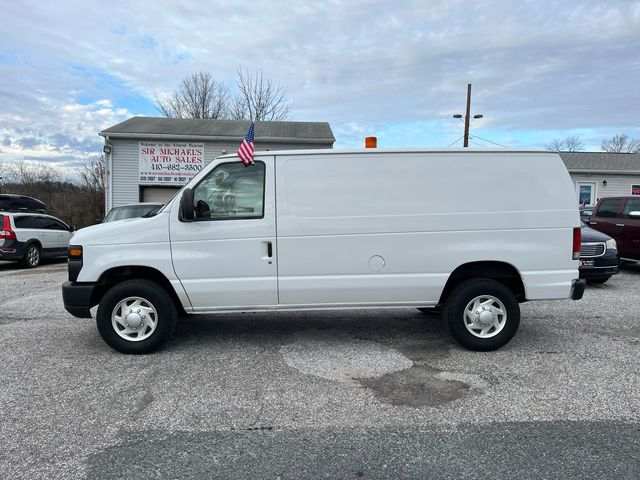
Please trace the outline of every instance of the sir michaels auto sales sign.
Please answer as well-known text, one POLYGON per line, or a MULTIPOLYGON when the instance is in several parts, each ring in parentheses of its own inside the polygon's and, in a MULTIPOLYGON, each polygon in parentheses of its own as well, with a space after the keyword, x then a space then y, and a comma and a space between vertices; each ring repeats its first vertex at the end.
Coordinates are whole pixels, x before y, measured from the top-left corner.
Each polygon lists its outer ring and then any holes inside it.
POLYGON ((204 167, 204 143, 175 142, 139 142, 139 183, 182 185, 186 183, 204 167))

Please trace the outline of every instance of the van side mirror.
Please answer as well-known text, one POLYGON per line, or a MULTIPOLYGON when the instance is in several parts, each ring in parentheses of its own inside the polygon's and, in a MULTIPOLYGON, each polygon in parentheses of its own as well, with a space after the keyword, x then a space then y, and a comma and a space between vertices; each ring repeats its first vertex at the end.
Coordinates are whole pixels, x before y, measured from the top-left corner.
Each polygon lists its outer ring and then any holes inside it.
POLYGON ((630 218, 639 219, 640 219, 640 211, 630 211, 629 214, 630 218))
POLYGON ((75 226, 71 225, 69 228, 69 232, 75 232, 76 228, 75 226))
POLYGON ((180 221, 189 222, 193 221, 195 217, 194 208, 194 197, 193 190, 189 188, 185 188, 182 194, 180 202, 180 206, 179 217, 180 221))

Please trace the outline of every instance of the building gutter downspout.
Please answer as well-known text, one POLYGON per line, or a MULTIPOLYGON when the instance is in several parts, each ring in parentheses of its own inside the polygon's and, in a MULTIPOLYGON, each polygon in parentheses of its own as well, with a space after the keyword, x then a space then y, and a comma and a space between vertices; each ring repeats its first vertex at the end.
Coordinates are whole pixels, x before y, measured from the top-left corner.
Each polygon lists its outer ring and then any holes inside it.
POLYGON ((105 147, 110 147, 106 156, 106 167, 105 172, 107 176, 106 188, 105 195, 105 217, 112 207, 113 196, 112 193, 113 189, 112 188, 113 184, 112 179, 112 148, 113 148, 109 142, 109 136, 105 135, 105 147))

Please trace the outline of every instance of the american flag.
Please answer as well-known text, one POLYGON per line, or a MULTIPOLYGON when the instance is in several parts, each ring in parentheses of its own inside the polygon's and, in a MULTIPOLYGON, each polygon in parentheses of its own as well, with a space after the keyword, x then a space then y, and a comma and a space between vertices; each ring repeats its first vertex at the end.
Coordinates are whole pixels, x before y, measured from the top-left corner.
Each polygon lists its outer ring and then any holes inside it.
POLYGON ((253 154, 254 156, 254 122, 252 121, 248 131, 241 144, 237 154, 240 158, 243 164, 247 166, 254 163, 253 154))

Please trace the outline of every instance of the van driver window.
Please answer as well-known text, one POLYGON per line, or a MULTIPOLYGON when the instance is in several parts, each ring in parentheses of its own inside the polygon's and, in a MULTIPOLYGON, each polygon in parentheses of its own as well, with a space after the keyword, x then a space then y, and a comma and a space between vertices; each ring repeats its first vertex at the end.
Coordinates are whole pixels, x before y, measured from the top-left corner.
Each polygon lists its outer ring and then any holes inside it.
POLYGON ((261 162, 257 162, 253 165, 246 167, 240 162, 220 164, 194 189, 195 218, 201 220, 209 219, 258 218, 263 217, 265 164, 261 162))

